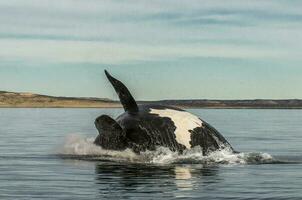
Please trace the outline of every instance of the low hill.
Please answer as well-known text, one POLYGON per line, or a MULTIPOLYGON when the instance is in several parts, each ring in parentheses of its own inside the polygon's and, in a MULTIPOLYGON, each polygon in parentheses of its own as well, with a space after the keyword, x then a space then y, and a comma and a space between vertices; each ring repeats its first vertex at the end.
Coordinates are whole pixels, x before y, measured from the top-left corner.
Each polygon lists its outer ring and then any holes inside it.
POLYGON ((20 93, 12 92, 0 91, 0 107, 118 107, 121 105, 117 102, 115 102, 108 99, 96 98, 88 98, 66 97, 60 97, 43 95, 30 93, 20 93))
MULTIPOLYGON (((109 99, 101 98, 62 97, 44 95, 29 93, 20 93, 14 92, 0 91, 0 107, 42 107, 48 108, 55 107, 86 108, 93 107, 106 108, 121 107, 120 103, 109 99)), ((293 108, 302 108, 302 100, 297 99, 279 100, 266 99, 244 100, 209 100, 205 99, 201 100, 196 99, 194 100, 172 100, 150 101, 138 101, 139 104, 151 103, 165 105, 169 105, 178 107, 195 108, 282 108, 286 109, 293 108)))
POLYGON ((275 100, 269 99, 256 99, 252 100, 167 100, 159 101, 158 103, 166 105, 173 105, 177 107, 182 107, 203 108, 280 108, 287 109, 302 108, 302 100, 296 99, 275 100))

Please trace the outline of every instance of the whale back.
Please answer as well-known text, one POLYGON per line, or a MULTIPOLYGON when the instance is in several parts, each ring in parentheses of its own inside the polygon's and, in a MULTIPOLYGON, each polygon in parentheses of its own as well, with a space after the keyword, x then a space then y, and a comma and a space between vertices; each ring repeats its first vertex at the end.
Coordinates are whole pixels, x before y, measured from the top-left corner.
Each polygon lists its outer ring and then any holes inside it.
POLYGON ((143 105, 139 107, 139 112, 135 115, 130 115, 127 113, 120 115, 116 120, 120 125, 124 131, 127 139, 131 144, 131 149, 134 145, 134 150, 138 152, 146 150, 153 150, 158 146, 162 146, 167 147, 173 151, 177 151, 181 152, 186 149, 190 149, 196 146, 200 146, 202 149, 205 156, 209 152, 220 149, 227 148, 233 150, 231 146, 223 136, 215 129, 206 122, 194 115, 186 111, 168 106, 154 105, 143 105))

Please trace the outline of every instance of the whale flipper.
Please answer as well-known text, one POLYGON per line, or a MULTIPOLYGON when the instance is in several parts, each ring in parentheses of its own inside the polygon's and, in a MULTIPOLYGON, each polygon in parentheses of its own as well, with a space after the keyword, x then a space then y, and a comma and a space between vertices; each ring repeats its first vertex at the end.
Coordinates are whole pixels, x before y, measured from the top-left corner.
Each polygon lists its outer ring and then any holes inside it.
POLYGON ((108 79, 113 86, 115 90, 119 97, 120 101, 123 106, 125 111, 131 114, 134 114, 138 112, 138 107, 136 102, 127 88, 122 82, 118 80, 113 77, 105 70, 105 73, 108 79))
POLYGON ((116 150, 124 149, 125 145, 125 135, 123 130, 119 124, 113 119, 107 115, 102 115, 95 120, 95 125, 98 130, 99 130, 99 134, 97 138, 95 139, 94 143, 98 145, 100 145, 104 148, 109 149, 118 149, 116 150))
POLYGON ((98 126, 99 130, 101 130, 102 133, 113 132, 122 132, 122 129, 118 123, 113 119, 110 116, 106 115, 102 115, 95 120, 95 125, 98 126))

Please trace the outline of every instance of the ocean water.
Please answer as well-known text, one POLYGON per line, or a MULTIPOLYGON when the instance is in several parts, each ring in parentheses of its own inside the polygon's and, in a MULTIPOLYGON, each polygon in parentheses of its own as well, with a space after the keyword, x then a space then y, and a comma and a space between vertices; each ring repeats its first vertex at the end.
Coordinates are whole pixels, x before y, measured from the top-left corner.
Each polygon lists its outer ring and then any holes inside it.
POLYGON ((121 113, 121 109, 8 109, 0 109, 0 199, 151 199, 297 199, 302 199, 302 110, 218 109, 194 109, 188 110, 211 124, 220 131, 240 154, 235 155, 227 151, 220 151, 204 157, 198 147, 181 155, 159 147, 155 152, 142 152, 139 156, 128 150, 120 152, 104 150, 91 144, 98 133, 94 126, 94 119, 101 114, 107 114, 114 117, 121 113))

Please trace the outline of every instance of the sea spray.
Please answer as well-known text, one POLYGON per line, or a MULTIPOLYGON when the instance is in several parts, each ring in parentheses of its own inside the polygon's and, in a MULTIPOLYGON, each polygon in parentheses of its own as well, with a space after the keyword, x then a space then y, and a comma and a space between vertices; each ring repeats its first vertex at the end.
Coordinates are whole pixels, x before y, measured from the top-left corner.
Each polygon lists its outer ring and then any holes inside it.
POLYGON ((255 164, 274 163, 275 161, 273 157, 266 153, 255 152, 245 153, 233 153, 232 150, 227 148, 212 152, 205 157, 202 153, 202 149, 199 145, 180 154, 180 153, 172 151, 168 148, 164 147, 159 147, 154 151, 145 151, 138 154, 134 153, 130 148, 123 151, 106 150, 94 144, 94 138, 90 138, 75 134, 70 134, 65 139, 64 143, 59 151, 59 155, 64 158, 71 158, 89 160, 107 160, 119 162, 147 163, 156 164, 188 163, 201 164, 232 164, 230 165, 239 164, 255 164))
POLYGON ((121 151, 108 150, 101 148, 101 147, 94 144, 94 138, 86 138, 80 135, 74 134, 69 134, 65 139, 62 148, 59 148, 59 154, 63 156, 66 155, 65 158, 66 156, 75 157, 81 159, 90 160, 88 159, 95 160, 103 160, 101 159, 112 160, 120 161, 124 160, 129 161, 133 161, 137 160, 138 155, 133 152, 132 150, 128 149, 121 151))

